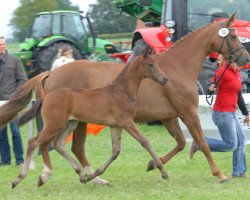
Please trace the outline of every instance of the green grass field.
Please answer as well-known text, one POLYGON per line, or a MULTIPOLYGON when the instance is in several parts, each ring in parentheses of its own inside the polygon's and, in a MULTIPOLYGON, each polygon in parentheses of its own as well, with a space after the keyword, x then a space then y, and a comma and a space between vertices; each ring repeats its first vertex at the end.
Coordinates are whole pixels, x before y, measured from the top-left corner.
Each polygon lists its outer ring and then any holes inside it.
MULTIPOLYGON (((168 164, 164 166, 169 175, 169 180, 163 180, 159 171, 155 170, 150 172, 146 172, 147 163, 151 159, 149 155, 138 142, 125 132, 123 132, 122 139, 122 150, 120 155, 107 170, 107 171, 101 176, 111 182, 111 186, 102 186, 91 183, 81 184, 77 175, 65 160, 54 151, 50 152, 54 169, 53 174, 50 179, 44 186, 37 188, 38 177, 42 171, 42 161, 40 156, 35 155, 36 169, 29 171, 27 176, 15 189, 11 189, 11 182, 15 179, 19 172, 20 168, 14 165, 14 160, 12 166, 0 168, 0 193, 1 199, 8 200, 13 200, 17 199, 22 200, 58 200, 62 200, 67 199, 71 200, 86 199, 115 200, 128 199, 133 200, 137 199, 144 200, 158 199, 181 200, 209 200, 213 199, 226 200, 248 200, 250 197, 250 179, 230 179, 227 183, 220 184, 217 178, 212 175, 208 166, 207 162, 202 153, 198 152, 192 161, 188 159, 188 151, 191 143, 187 143, 185 149, 173 158, 168 164)), ((111 146, 109 128, 107 128, 98 136, 90 135, 87 139, 87 155, 94 168, 98 167, 108 159, 111 153, 111 146)), ((176 143, 168 134, 163 126, 157 126, 137 125, 140 129, 149 140, 154 149, 159 156, 164 154, 172 149, 176 143)), ((212 153, 215 159, 220 168, 227 176, 231 176, 231 153, 212 153)), ((26 126, 21 129, 24 142, 24 147, 26 150, 27 144, 28 130, 26 126)), ((249 162, 250 156, 250 151, 247 147, 247 159, 249 162)), ((65 146, 70 152, 70 143, 65 146)))

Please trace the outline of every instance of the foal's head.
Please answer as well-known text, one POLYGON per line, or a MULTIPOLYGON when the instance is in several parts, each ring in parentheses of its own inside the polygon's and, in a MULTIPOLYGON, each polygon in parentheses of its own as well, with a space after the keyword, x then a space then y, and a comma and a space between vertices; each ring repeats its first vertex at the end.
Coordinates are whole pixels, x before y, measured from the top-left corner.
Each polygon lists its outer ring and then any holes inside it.
MULTIPOLYGON (((135 60, 137 60, 138 63, 139 61, 139 76, 143 77, 144 78, 150 78, 154 80, 160 84, 162 85, 166 84, 167 80, 167 78, 163 71, 160 69, 157 63, 148 52, 146 49, 142 56, 137 57, 135 60)), ((133 62, 130 64, 135 63, 137 62, 133 62)))
POLYGON ((231 27, 231 24, 235 21, 236 17, 236 13, 234 13, 229 19, 223 22, 217 22, 217 29, 216 33, 211 41, 211 49, 218 52, 223 55, 226 59, 227 58, 233 62, 235 62, 240 66, 246 65, 250 60, 249 59, 249 55, 247 51, 241 43, 235 32, 234 28, 231 27))

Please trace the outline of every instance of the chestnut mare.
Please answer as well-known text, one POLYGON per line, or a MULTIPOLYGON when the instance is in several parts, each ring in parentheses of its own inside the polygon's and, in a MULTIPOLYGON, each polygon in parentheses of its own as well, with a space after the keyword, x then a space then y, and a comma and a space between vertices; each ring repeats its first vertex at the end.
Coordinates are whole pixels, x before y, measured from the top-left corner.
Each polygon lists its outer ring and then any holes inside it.
MULTIPOLYGON (((45 96, 42 103, 41 112, 44 124, 44 128, 40 131, 36 137, 29 139, 26 157, 24 161, 23 166, 19 175, 12 183, 12 189, 23 180, 27 173, 32 155, 35 149, 42 144, 47 143, 52 138, 52 145, 71 165, 80 177, 80 181, 84 183, 91 180, 97 176, 103 174, 108 167, 118 156, 120 152, 121 134, 123 129, 132 135, 135 139, 139 141, 142 146, 147 149, 162 174, 162 178, 167 179, 167 174, 162 165, 160 160, 152 149, 148 141, 140 132, 137 128, 133 120, 136 114, 137 102, 136 95, 142 80, 146 78, 151 78, 161 85, 165 85, 167 79, 155 61, 146 52, 143 56, 139 56, 124 68, 114 81, 108 86, 94 89, 75 89, 67 87, 60 88, 45 96), (102 124, 109 126, 111 130, 112 146, 112 156, 100 168, 90 175, 84 175, 83 171, 80 165, 69 155, 64 147, 65 140, 68 134, 76 128, 79 120, 88 123, 102 124)), ((48 179, 51 174, 50 160, 44 159, 44 170, 39 179, 38 186, 43 185, 48 179)), ((26 87, 31 85, 27 84, 20 90, 29 90, 26 87)))
MULTIPOLYGON (((234 30, 230 28, 235 18, 235 14, 223 23, 216 22, 200 28, 192 32, 177 42, 165 53, 153 56, 160 67, 168 77, 168 83, 165 87, 161 87, 153 81, 146 79, 142 82, 138 92, 138 105, 135 122, 143 122, 161 120, 164 125, 177 143, 175 148, 159 158, 165 165, 171 158, 184 149, 186 142, 178 122, 178 117, 184 122, 195 141, 206 157, 213 175, 218 177, 221 183, 228 179, 219 169, 214 160, 204 138, 197 111, 198 105, 197 80, 200 69, 205 60, 207 55, 211 52, 219 52, 228 58, 229 56, 237 58, 237 63, 239 66, 244 65, 249 61, 249 54, 242 46, 234 30), (220 36, 218 32, 223 27, 229 30, 229 34, 224 37, 220 36)), ((44 89, 45 95, 60 87, 83 88, 94 88, 106 85, 122 70, 123 64, 112 64, 95 62, 91 63, 83 60, 67 64, 60 68, 51 72, 45 83, 44 89)), ((74 132, 72 146, 72 150, 83 167, 85 168, 90 166, 85 156, 85 151, 86 123, 80 122, 74 132)), ((10 105, 9 113, 10 119, 16 116, 18 112, 24 108, 32 98, 31 94, 24 97, 19 97, 20 102, 13 106, 10 105)), ((34 116, 38 109, 40 101, 38 100, 35 107, 27 113, 34 116)), ((148 171, 155 168, 154 162, 150 161, 148 165, 148 171)), ((47 154, 47 146, 41 146, 41 149, 45 149, 43 152, 47 154)), ((0 125, 2 116, 0 111, 0 125)))

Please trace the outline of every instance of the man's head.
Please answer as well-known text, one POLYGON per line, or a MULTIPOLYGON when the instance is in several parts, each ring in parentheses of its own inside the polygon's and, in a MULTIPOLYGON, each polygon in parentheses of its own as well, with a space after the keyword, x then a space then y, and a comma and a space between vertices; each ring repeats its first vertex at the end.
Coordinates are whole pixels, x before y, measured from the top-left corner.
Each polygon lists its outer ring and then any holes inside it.
POLYGON ((0 54, 4 54, 6 51, 6 41, 4 37, 0 36, 0 54))

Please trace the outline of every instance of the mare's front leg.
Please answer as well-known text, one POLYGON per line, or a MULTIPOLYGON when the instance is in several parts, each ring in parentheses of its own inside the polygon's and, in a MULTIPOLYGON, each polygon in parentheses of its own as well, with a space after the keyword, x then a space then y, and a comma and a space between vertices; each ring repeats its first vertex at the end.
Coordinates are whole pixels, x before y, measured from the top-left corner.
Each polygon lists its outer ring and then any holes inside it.
MULTIPOLYGON (((73 132, 72 150, 72 151, 75 155, 79 161, 83 168, 86 172, 87 174, 91 174, 95 172, 94 171, 87 159, 85 153, 85 145, 87 128, 87 124, 84 122, 79 122, 76 128, 73 132)), ((110 183, 109 182, 97 176, 90 182, 96 183, 102 185, 106 185, 110 183)))
POLYGON ((207 143, 204 137, 201 127, 201 126, 197 111, 192 113, 189 113, 182 118, 183 123, 184 122, 193 138, 195 142, 196 142, 200 149, 204 154, 206 158, 211 169, 213 175, 218 177, 220 181, 220 182, 224 182, 228 179, 227 178, 220 170, 214 160, 211 154, 211 152, 207 143))
POLYGON ((153 159, 154 162, 157 168, 161 171, 163 180, 164 179, 168 179, 168 175, 166 171, 164 169, 162 163, 153 150, 149 142, 140 132, 137 128, 133 120, 127 120, 125 123, 123 128, 129 133, 138 141, 139 141, 142 146, 147 149, 149 153, 153 159))
POLYGON ((110 127, 111 131, 112 147, 112 154, 109 160, 107 161, 98 169, 92 174, 88 175, 86 175, 85 180, 84 178, 83 183, 85 183, 104 173, 105 171, 112 162, 118 157, 120 153, 121 143, 121 137, 122 129, 117 127, 110 127))
MULTIPOLYGON (((174 119, 166 120, 162 120, 162 122, 172 137, 176 140, 177 144, 175 148, 168 153, 161 157, 160 158, 162 164, 165 164, 173 157, 178 153, 184 149, 186 142, 185 137, 184 137, 182 132, 177 118, 172 118, 174 119)), ((147 171, 153 170, 156 167, 152 159, 150 162, 149 160, 147 171)))

